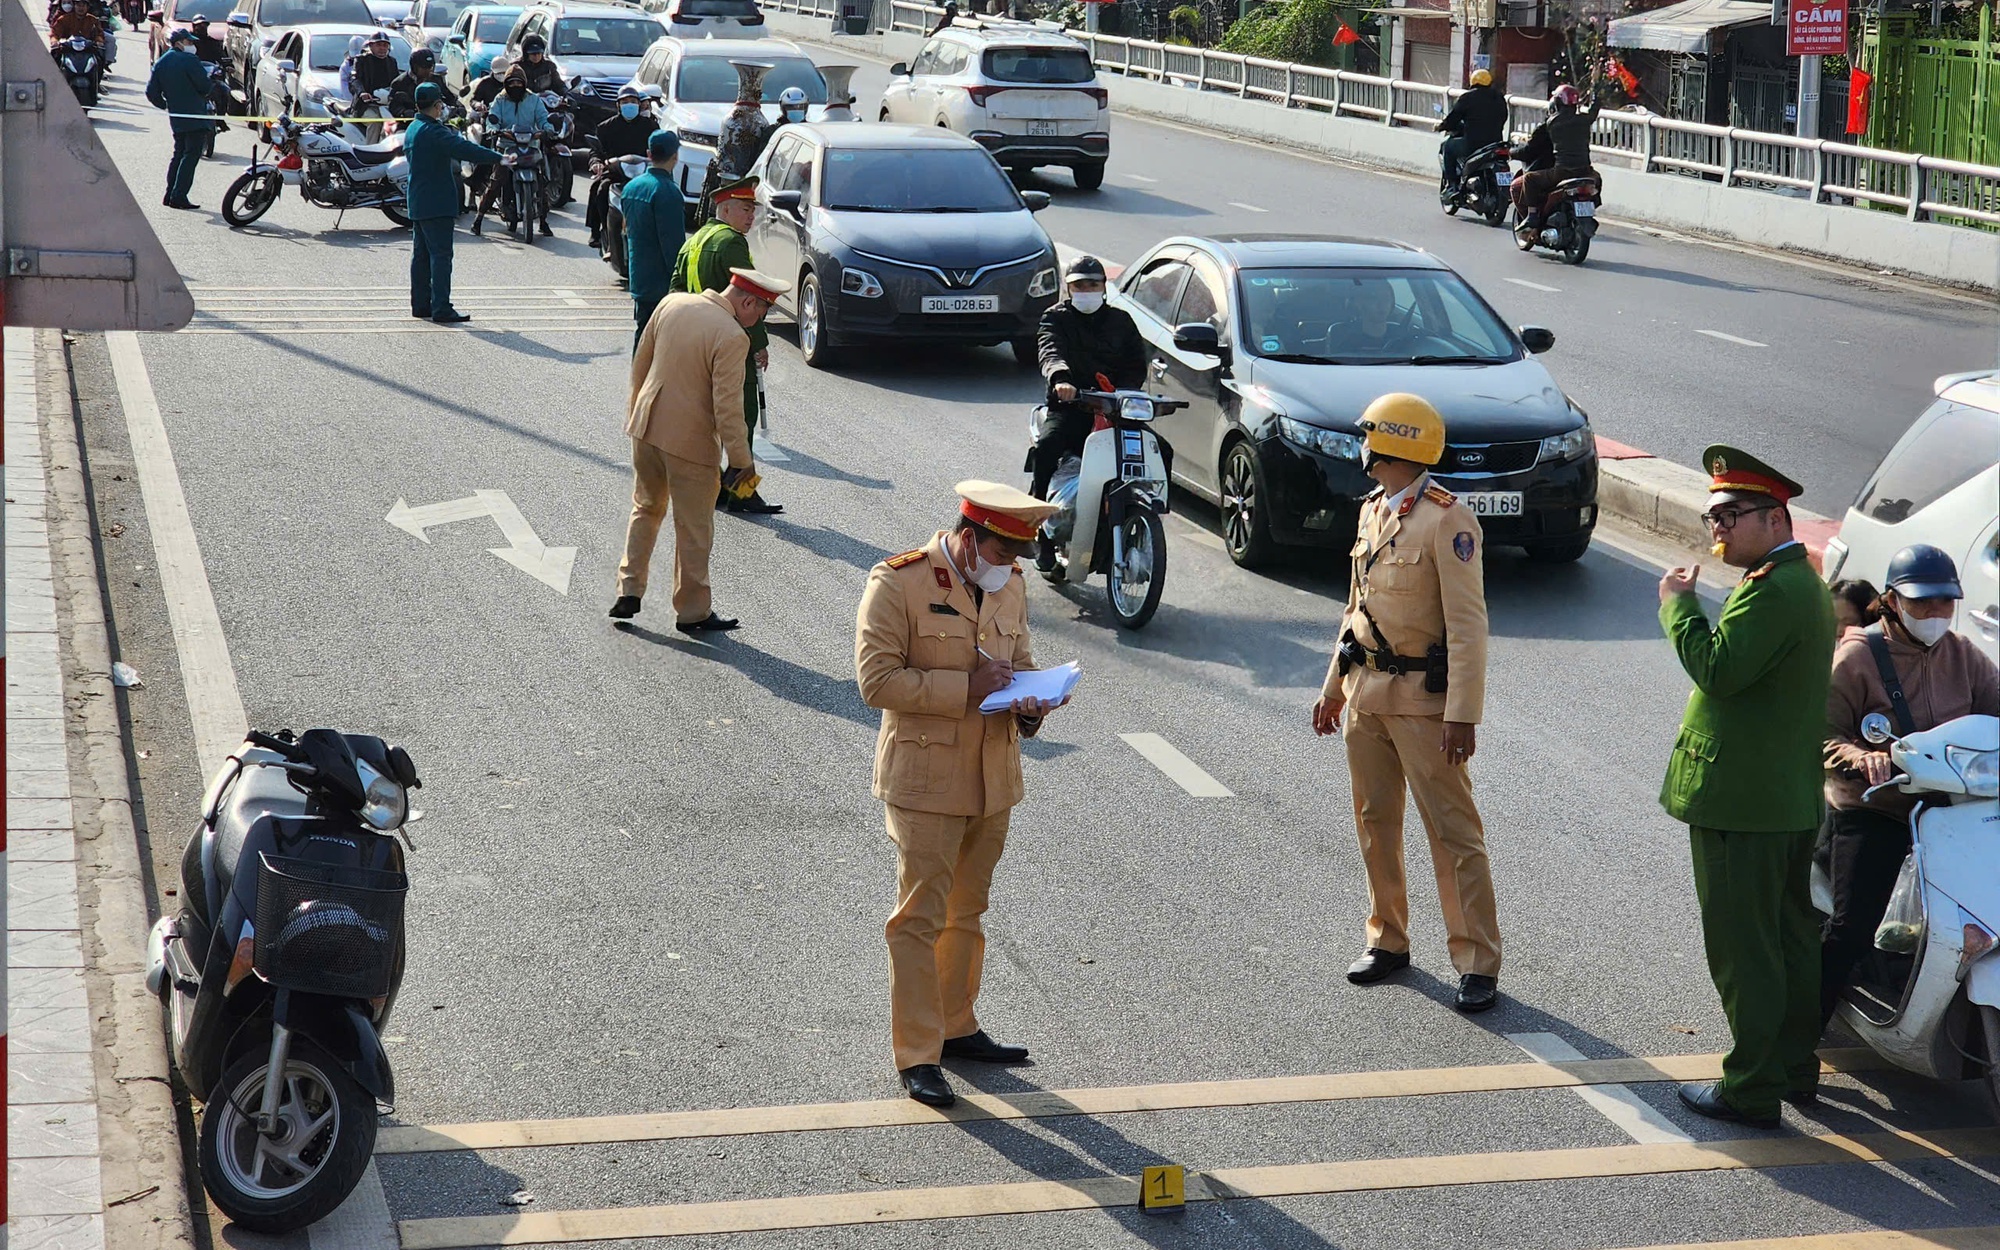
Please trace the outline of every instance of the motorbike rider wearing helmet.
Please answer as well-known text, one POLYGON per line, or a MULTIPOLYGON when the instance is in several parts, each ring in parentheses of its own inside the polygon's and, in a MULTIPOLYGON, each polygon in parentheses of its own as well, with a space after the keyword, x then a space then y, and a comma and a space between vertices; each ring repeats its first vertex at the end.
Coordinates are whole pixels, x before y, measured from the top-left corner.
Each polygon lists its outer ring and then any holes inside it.
POLYGON ((409 69, 390 85, 390 109, 396 117, 413 118, 418 110, 415 100, 417 88, 427 82, 439 86, 439 99, 448 115, 461 108, 459 98, 443 83, 441 73, 437 70, 435 54, 427 48, 419 47, 412 52, 409 59, 409 69))
POLYGON ((593 178, 586 210, 590 246, 597 247, 608 206, 611 181, 606 176, 622 157, 642 157, 647 155, 650 136, 659 126, 650 112, 650 101, 642 83, 632 79, 619 87, 615 111, 598 124, 594 133, 596 151, 589 168, 593 178))
POLYGON ((1896 772, 1887 751, 1861 737, 1860 722, 1872 712, 1887 715, 1897 736, 1923 731, 1968 714, 2000 715, 2000 667, 1970 639, 1951 630, 1951 619, 1963 592, 1952 557, 1934 546, 1912 545, 1892 558, 1881 600, 1882 618, 1835 651, 1828 698, 1825 797, 1827 805, 1818 848, 1829 869, 1834 904, 1821 933, 1821 1013, 1829 1021, 1858 963, 1872 943, 1913 840, 1908 819, 1915 800, 1891 786, 1863 802, 1863 791, 1892 779, 1896 772), (1901 691, 1900 709, 1884 678, 1891 673, 1901 691))
POLYGON ((777 123, 778 127, 804 122, 808 115, 808 99, 803 89, 793 86, 783 90, 779 97, 779 105, 780 115, 777 123))
POLYGON ((197 58, 205 64, 223 64, 226 54, 226 47, 222 40, 215 38, 210 32, 210 22, 208 18, 198 16, 191 21, 189 27, 195 39, 194 52, 197 58))
POLYGON ((346 55, 340 67, 339 76, 341 90, 346 99, 352 101, 355 97, 355 87, 353 76, 357 64, 366 54, 366 40, 364 36, 357 35, 350 38, 346 55))
POLYGON ((487 107, 501 94, 507 77, 514 64, 506 55, 497 55, 489 65, 488 73, 473 84, 469 93, 470 104, 487 107))
MULTIPOLYGON (((1065 456, 1079 456, 1094 423, 1091 411, 1075 402, 1078 390, 1099 388, 1099 374, 1109 380, 1113 389, 1137 389, 1144 385, 1148 349, 1129 313, 1106 304, 1106 272, 1101 261, 1088 255, 1075 258, 1064 272, 1065 298, 1042 313, 1037 336, 1040 369, 1045 379, 1048 418, 1028 456, 1032 479, 1030 494, 1046 500, 1051 477, 1065 456)), ((1053 550, 1044 539, 1037 566, 1053 568, 1053 550)))
MULTIPOLYGON (((389 116, 389 95, 393 84, 402 72, 391 52, 392 41, 388 31, 378 29, 367 38, 363 55, 354 59, 351 77, 353 93, 350 97, 352 113, 357 118, 366 117, 379 118, 389 116)), ((362 127, 370 142, 379 141, 384 131, 383 123, 376 121, 362 127)))
POLYGON ((50 40, 53 47, 71 38, 80 36, 100 45, 106 43, 106 33, 103 24, 86 4, 78 3, 74 0, 62 0, 57 15, 50 24, 50 40))
POLYGON ((1438 124, 1437 129, 1450 136, 1442 146, 1443 189, 1448 194, 1456 189, 1464 157, 1502 140, 1509 116, 1509 108, 1505 96, 1492 85, 1492 75, 1487 69, 1474 70, 1470 78, 1470 87, 1438 124))
POLYGON ((568 89, 565 81, 554 62, 548 58, 546 41, 541 35, 531 35, 522 42, 522 56, 516 67, 522 72, 531 92, 538 94, 550 91, 562 93, 568 89))
MULTIPOLYGON (((546 107, 538 95, 529 90, 527 77, 522 67, 518 65, 510 69, 502 92, 490 106, 485 134, 489 139, 500 133, 524 131, 541 136, 552 134, 553 130, 546 107)), ((481 212, 491 211, 505 179, 494 177, 487 185, 481 212)), ((542 234, 546 237, 553 236, 547 220, 548 199, 542 195, 535 206, 542 234)), ((538 144, 537 161, 545 168, 546 162, 538 144)))
POLYGON ((1514 159, 1522 161, 1528 172, 1513 182, 1511 190, 1518 233, 1532 233, 1539 228, 1540 210, 1548 195, 1559 183, 1574 178, 1599 176, 1591 163, 1590 136, 1602 104, 1595 97, 1588 112, 1578 112, 1582 94, 1573 85, 1563 84, 1551 94, 1549 118, 1534 129, 1527 143, 1514 151, 1514 159))

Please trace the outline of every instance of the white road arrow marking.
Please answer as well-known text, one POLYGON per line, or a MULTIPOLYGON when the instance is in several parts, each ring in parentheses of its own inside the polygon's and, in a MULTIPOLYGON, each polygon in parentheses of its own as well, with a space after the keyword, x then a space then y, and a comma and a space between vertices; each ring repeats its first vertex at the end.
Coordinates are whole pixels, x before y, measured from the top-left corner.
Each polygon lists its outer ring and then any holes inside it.
POLYGON ((521 512, 504 491, 480 490, 470 497, 412 508, 400 497, 385 519, 391 525, 429 544, 427 528, 490 516, 510 545, 487 550, 566 597, 577 549, 573 547, 548 547, 542 542, 521 512))

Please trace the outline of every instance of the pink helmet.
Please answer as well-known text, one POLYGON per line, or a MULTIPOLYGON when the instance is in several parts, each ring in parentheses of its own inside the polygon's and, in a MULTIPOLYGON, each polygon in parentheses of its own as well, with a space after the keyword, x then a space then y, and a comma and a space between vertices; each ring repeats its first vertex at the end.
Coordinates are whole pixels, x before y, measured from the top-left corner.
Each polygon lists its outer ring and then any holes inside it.
POLYGON ((1555 89, 1550 98, 1550 104, 1574 107, 1579 105, 1581 97, 1580 93, 1574 85, 1564 84, 1555 89))

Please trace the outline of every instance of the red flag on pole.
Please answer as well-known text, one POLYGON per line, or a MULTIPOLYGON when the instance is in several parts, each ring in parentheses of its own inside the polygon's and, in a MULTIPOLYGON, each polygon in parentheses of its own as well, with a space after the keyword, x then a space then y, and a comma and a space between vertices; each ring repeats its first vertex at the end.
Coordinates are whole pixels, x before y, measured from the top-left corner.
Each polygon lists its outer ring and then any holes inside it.
POLYGON ((1636 99, 1639 95, 1640 81, 1636 75, 1617 58, 1611 58, 1610 63, 1613 72, 1628 97, 1636 99))
POLYGON ((1849 107, 1846 130, 1849 135, 1864 135, 1868 129, 1870 98, 1873 76, 1858 67, 1853 67, 1850 76, 1849 107))
POLYGON ((1361 42, 1361 38, 1345 21, 1341 21, 1332 40, 1334 46, 1338 46, 1357 43, 1361 42))

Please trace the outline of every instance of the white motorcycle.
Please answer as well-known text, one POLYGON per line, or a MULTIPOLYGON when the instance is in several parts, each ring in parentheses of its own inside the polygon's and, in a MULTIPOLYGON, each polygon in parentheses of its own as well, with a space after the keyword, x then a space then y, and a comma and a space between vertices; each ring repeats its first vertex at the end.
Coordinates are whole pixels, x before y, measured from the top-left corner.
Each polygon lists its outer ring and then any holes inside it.
MULTIPOLYGON (((1076 402, 1096 413, 1096 427, 1085 441, 1082 457, 1066 457, 1050 482, 1050 498, 1062 508, 1043 525, 1043 536, 1054 544, 1054 567, 1041 572, 1051 584, 1080 584, 1099 571, 1106 574, 1108 604, 1120 625, 1133 630, 1145 625, 1156 612, 1163 592, 1167 562, 1163 516, 1168 510, 1168 474, 1161 443, 1150 427, 1156 416, 1185 408, 1184 402, 1150 396, 1141 391, 1079 390, 1076 402)), ((1031 418, 1031 441, 1039 439, 1048 411, 1038 407, 1031 418)))
MULTIPOLYGON (((1837 1014, 1868 1046, 1899 1067, 1943 1081, 1981 1079, 1993 1113, 2000 1116, 2000 958, 1992 955, 2000 939, 2000 738, 2000 717, 1970 715, 1897 739, 1886 716, 1876 713, 1863 718, 1862 735, 1871 743, 1887 745, 1896 775, 1867 794, 1892 785, 1920 799, 1911 816, 1913 847, 1870 956, 1863 960, 1837 1014)), ((1822 912, 1832 911, 1831 882, 1817 862, 1812 873, 1813 899, 1822 912)))
POLYGON ((409 225, 406 200, 410 172, 400 134, 378 144, 355 144, 342 134, 340 122, 298 122, 289 115, 296 102, 287 95, 284 116, 261 127, 262 143, 269 147, 261 156, 254 142, 250 167, 229 186, 222 204, 222 216, 232 228, 256 222, 276 202, 284 186, 295 186, 309 203, 343 212, 351 208, 377 208, 397 226, 409 225))

